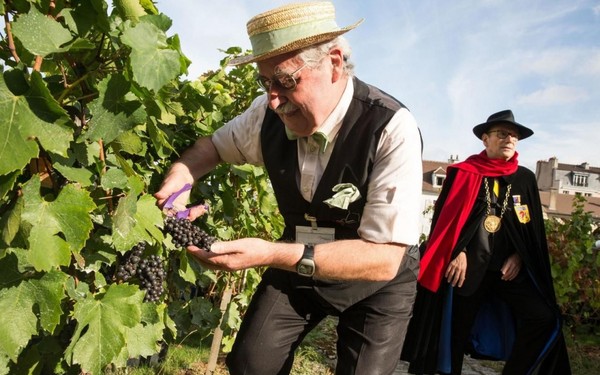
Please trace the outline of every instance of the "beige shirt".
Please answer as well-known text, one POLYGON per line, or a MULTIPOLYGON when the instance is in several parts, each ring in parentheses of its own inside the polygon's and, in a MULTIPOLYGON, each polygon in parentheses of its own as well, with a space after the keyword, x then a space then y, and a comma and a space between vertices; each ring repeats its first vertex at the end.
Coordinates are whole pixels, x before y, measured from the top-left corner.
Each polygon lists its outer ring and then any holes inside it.
MULTIPOLYGON (((388 243, 417 244, 420 234, 422 170, 420 135, 414 116, 406 109, 402 108, 392 118, 384 130, 380 139, 369 184, 367 200, 362 216, 358 233, 363 239, 377 243, 388 243)), ((215 131, 212 140, 222 160, 234 164, 243 164, 264 165, 261 149, 260 131, 268 103, 266 94, 257 98, 246 111, 215 131)), ((349 79, 345 92, 334 110, 318 130, 328 135, 330 142, 324 153, 320 153, 318 144, 311 138, 298 138, 299 182, 300 192, 307 201, 311 200, 331 155, 342 121, 351 102, 354 90, 353 80, 349 79)))

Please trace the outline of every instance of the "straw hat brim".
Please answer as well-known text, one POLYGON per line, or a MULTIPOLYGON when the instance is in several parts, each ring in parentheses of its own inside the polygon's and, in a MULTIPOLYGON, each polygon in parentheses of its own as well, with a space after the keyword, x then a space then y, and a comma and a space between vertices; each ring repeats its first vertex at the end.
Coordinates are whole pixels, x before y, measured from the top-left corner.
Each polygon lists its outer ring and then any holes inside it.
POLYGON ((234 58, 228 62, 228 65, 239 65, 262 61, 269 58, 291 52, 298 50, 321 43, 332 40, 341 35, 359 26, 364 20, 363 18, 354 24, 331 32, 323 33, 300 39, 268 52, 258 55, 246 55, 234 58))

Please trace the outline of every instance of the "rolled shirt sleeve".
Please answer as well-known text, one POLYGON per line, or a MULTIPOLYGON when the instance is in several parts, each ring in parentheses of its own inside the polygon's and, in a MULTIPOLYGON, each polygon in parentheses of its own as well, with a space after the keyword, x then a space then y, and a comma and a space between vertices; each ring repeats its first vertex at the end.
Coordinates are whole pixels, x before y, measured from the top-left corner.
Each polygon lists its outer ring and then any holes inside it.
POLYGON ((238 165, 247 163, 260 166, 264 165, 263 155, 261 149, 261 140, 260 135, 262 123, 264 119, 267 107, 267 94, 257 97, 247 110, 215 131, 212 136, 212 141, 221 159, 225 162, 238 165))
POLYGON ((363 239, 377 243, 398 243, 410 245, 418 243, 420 232, 422 181, 421 137, 414 117, 407 109, 403 108, 395 114, 386 127, 380 140, 369 185, 367 200, 358 232, 363 239))

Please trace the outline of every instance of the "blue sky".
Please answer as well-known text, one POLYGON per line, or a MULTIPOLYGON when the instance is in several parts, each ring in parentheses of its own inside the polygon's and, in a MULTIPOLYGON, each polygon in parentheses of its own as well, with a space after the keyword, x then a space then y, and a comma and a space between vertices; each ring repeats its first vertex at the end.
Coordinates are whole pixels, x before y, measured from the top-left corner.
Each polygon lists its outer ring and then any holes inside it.
MULTIPOLYGON (((436 0, 333 0, 339 26, 347 26, 364 17, 364 23, 345 35, 352 45, 356 76, 391 94, 406 105, 416 117, 424 137, 424 159, 444 161, 451 155, 458 155, 460 160, 483 149, 482 143, 471 133, 473 126, 485 121, 490 114, 505 109, 512 109, 517 121, 533 129, 535 134, 518 145, 521 164, 535 171, 536 161, 556 156, 561 163, 578 164, 585 162, 600 168, 600 1, 596 0, 454 0, 450 1, 436 0)), ((169 32, 180 36, 184 53, 192 60, 189 77, 194 77, 217 66, 224 54, 218 51, 233 46, 250 49, 245 24, 252 16, 288 2, 269 0, 158 0, 157 8, 173 20, 173 26, 169 32)))

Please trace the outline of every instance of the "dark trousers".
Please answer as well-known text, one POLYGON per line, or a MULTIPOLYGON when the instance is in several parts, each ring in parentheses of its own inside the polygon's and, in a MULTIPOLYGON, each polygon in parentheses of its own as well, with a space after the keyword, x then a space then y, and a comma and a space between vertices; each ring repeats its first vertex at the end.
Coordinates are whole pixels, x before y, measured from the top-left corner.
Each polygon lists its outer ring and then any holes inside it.
POLYGON ((254 295, 232 349, 226 360, 231 375, 262 375, 289 374, 294 360, 294 352, 305 336, 327 315, 337 316, 337 358, 336 375, 388 375, 393 373, 397 365, 416 293, 416 275, 418 271, 418 259, 407 257, 398 276, 376 292, 341 312, 322 299, 310 284, 298 285, 295 281, 299 276, 289 272, 271 269, 267 271, 254 295))
POLYGON ((536 290, 529 277, 523 272, 513 281, 501 281, 499 271, 488 271, 478 289, 473 295, 463 297, 454 292, 452 316, 452 374, 461 374, 464 354, 470 331, 482 302, 489 293, 493 293, 507 303, 518 323, 514 346, 503 370, 503 374, 510 375, 528 374, 543 351, 557 323, 557 316, 536 290))

